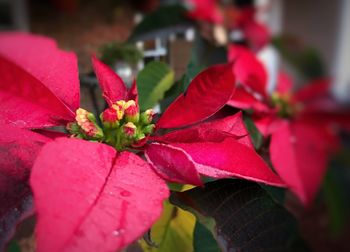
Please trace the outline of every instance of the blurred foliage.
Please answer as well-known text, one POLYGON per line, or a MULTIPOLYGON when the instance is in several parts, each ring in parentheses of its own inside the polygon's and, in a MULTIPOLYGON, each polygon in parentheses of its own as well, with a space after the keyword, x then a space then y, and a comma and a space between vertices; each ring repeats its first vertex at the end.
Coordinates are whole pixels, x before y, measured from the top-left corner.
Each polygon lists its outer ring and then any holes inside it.
POLYGON ((17 244, 19 243, 15 241, 11 241, 8 246, 7 251, 10 252, 21 252, 21 249, 19 244, 17 244))
POLYGON ((154 107, 159 101, 163 99, 165 93, 174 83, 174 78, 175 74, 173 70, 169 68, 167 64, 157 61, 153 61, 148 63, 143 70, 141 70, 137 77, 137 84, 139 95, 139 103, 141 110, 146 110, 146 109, 154 107))
POLYGON ((207 68, 208 67, 216 64, 227 63, 227 51, 226 47, 219 47, 214 45, 208 41, 206 40, 198 34, 197 34, 195 38, 194 44, 191 57, 191 61, 193 65, 203 68, 207 68))
POLYGON ((325 178, 323 186, 323 191, 324 197, 328 210, 330 221, 330 228, 331 234, 335 237, 339 236, 342 232, 350 220, 350 200, 350 158, 349 154, 350 152, 350 148, 348 145, 339 153, 333 159, 330 164, 330 168, 325 178))
POLYGON ((274 38, 272 42, 274 46, 278 49, 284 59, 285 59, 293 66, 306 78, 310 80, 317 78, 326 76, 325 68, 319 53, 315 48, 310 47, 306 47, 300 44, 300 42, 293 38, 285 36, 285 37, 281 36, 281 37, 274 38))
POLYGON ((166 201, 164 204, 164 209, 162 215, 158 221, 154 224, 151 230, 151 241, 155 244, 152 246, 145 241, 141 241, 141 245, 144 251, 149 252, 193 252, 193 232, 195 224, 195 218, 192 214, 177 207, 173 205, 166 201))
POLYGON ((194 252, 219 252, 221 251, 212 233, 202 224, 198 221, 197 221, 194 229, 193 240, 193 244, 194 252))
POLYGON ((244 123, 250 135, 250 137, 254 145, 255 149, 259 149, 262 146, 263 142, 263 137, 261 133, 259 131, 255 125, 253 121, 250 117, 246 116, 244 116, 244 123))
POLYGON ((135 45, 128 43, 111 42, 102 46, 100 49, 101 56, 101 60, 106 64, 112 67, 118 61, 122 61, 128 63, 132 65, 136 65, 139 61, 143 59, 143 54, 135 45))
POLYGON ((157 10, 150 13, 146 15, 140 23, 134 28, 132 33, 129 38, 129 41, 134 41, 148 39, 157 37, 161 37, 177 30, 176 27, 183 27, 189 25, 189 21, 186 17, 186 9, 181 5, 176 4, 174 5, 168 5, 160 6, 157 10))

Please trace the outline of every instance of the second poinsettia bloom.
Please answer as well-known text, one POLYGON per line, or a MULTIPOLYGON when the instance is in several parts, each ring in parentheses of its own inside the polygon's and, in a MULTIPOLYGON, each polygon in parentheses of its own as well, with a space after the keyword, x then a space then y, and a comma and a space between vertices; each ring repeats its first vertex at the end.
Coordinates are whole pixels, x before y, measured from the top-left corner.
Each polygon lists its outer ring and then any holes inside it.
POLYGON ((267 75, 263 65, 249 49, 239 46, 231 46, 229 52, 229 59, 236 61, 233 70, 237 77, 239 84, 235 93, 228 103, 234 107, 253 111, 252 118, 260 132, 266 137, 270 137, 270 157, 274 168, 289 187, 305 205, 311 204, 319 189, 326 171, 329 158, 339 147, 338 129, 343 128, 350 129, 350 112, 338 105, 330 95, 330 79, 316 79, 296 92, 292 91, 292 81, 283 71, 278 76, 276 89, 270 96, 267 92, 267 75))

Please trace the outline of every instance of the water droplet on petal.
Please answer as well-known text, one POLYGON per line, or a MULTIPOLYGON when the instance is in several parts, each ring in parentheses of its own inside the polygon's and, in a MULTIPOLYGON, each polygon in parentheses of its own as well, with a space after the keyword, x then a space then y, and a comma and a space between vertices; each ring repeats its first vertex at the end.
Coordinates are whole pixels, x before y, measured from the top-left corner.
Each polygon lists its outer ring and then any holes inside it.
POLYGON ((12 123, 19 127, 23 127, 26 126, 27 123, 25 121, 21 120, 16 120, 18 121, 15 121, 12 123))
POLYGON ((291 136, 290 139, 291 144, 292 143, 296 143, 297 142, 297 138, 295 136, 291 136))
POLYGON ((119 236, 123 234, 124 234, 125 230, 123 229, 117 229, 113 231, 112 234, 114 236, 119 236))
POLYGON ((128 191, 125 190, 121 192, 120 195, 126 197, 128 197, 132 194, 128 191))

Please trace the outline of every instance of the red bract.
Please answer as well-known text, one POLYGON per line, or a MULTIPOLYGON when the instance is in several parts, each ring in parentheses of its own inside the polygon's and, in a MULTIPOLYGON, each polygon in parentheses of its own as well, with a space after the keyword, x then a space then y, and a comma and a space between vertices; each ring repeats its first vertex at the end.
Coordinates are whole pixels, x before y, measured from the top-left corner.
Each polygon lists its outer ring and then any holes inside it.
POLYGON ((16 224, 28 215, 32 214, 33 210, 31 191, 28 182, 30 171, 37 155, 43 145, 51 140, 44 136, 9 125, 0 125, 0 251, 4 249, 4 245, 13 234, 16 224))
POLYGON ((75 111, 79 106, 79 84, 76 55, 58 50, 55 42, 51 39, 20 33, 2 33, 0 36, 0 101, 3 109, 0 115, 0 123, 12 124, 22 128, 40 128, 58 125, 70 121, 74 118, 75 111))
POLYGON ((203 120, 209 117, 222 108, 231 97, 235 86, 235 80, 234 76, 231 72, 232 64, 226 65, 218 65, 210 67, 209 69, 196 76, 184 94, 180 95, 169 107, 157 123, 157 128, 173 128, 186 126, 203 120), (206 96, 206 100, 202 98, 206 96))
POLYGON ((223 16, 219 7, 218 2, 217 0, 186 0, 185 2, 189 10, 188 15, 189 17, 200 21, 204 21, 217 24, 223 22, 223 16))
MULTIPOLYGON (((206 119, 222 107, 232 95, 235 86, 231 65, 212 67, 199 74, 191 83, 186 94, 180 96, 161 117, 157 125, 152 125, 153 113, 151 109, 139 114, 136 82, 129 91, 118 76, 104 64, 93 57, 93 66, 105 98, 109 105, 107 117, 101 116, 103 126, 97 125, 95 116, 80 107, 66 118, 60 117, 55 123, 69 121, 67 127, 73 136, 84 139, 70 138, 42 130, 36 135, 48 140, 44 147, 39 146, 31 157, 36 159, 33 168, 30 183, 33 191, 38 218, 36 233, 38 251, 86 250, 107 251, 120 250, 143 234, 160 215, 162 208, 162 201, 168 197, 168 190, 164 180, 160 179, 159 175, 168 181, 201 185, 200 174, 217 178, 235 176, 274 185, 283 185, 280 180, 254 151, 240 114, 228 118, 195 125, 185 129, 175 130, 163 135, 158 132, 155 136, 149 136, 155 129, 187 126, 206 119), (139 157, 144 152, 148 162, 139 157)), ((39 127, 50 125, 56 117, 43 110, 41 100, 52 93, 56 75, 45 76, 43 71, 42 79, 51 81, 38 85, 46 87, 37 91, 36 99, 24 92, 17 106, 32 104, 33 113, 37 119, 35 125, 21 113, 17 114, 13 103, 6 103, 2 110, 13 111, 16 120, 25 120, 26 126, 39 127), (43 112, 43 118, 38 116, 43 112)), ((48 52, 58 50, 46 39, 28 35, 7 34, 2 37, 9 45, 8 50, 21 50, 18 39, 23 43, 23 36, 31 41, 38 41, 39 48, 52 56, 46 63, 46 68, 50 69, 50 62, 60 62, 56 57, 63 52, 48 52)), ((52 111, 63 104, 76 109, 76 100, 67 102, 60 90, 54 93, 58 103, 49 103, 52 111)), ((19 68, 17 82, 22 82, 21 75, 32 76, 18 61, 16 66, 9 60, 2 62, 8 70, 19 68)), ((37 142, 32 132, 24 130, 28 136, 28 141, 37 142)), ((1 92, 10 96, 5 85, 1 92)), ((31 43, 31 50, 36 51, 36 43, 31 43)), ((12 124, 5 113, 4 122, 12 124)), ((24 50, 21 58, 27 58, 24 50)), ((59 80, 64 73, 59 71, 59 80)), ((74 95, 72 99, 77 99, 80 95, 74 95)), ((70 77, 78 73, 68 73, 70 77)), ((75 72, 76 68, 69 70, 75 72)))
POLYGON ((229 27, 235 29, 240 29, 244 35, 244 37, 248 43, 249 46, 252 50, 257 51, 269 43, 270 39, 270 33, 267 27, 263 24, 258 22, 255 17, 256 11, 254 7, 244 7, 242 8, 231 8, 227 9, 227 14, 229 22, 229 27))
POLYGON ((318 80, 311 83, 294 94, 291 93, 292 82, 285 74, 281 73, 278 79, 278 85, 274 94, 266 98, 266 79, 262 73, 263 66, 248 50, 241 47, 231 46, 230 51, 230 60, 235 60, 234 71, 240 84, 238 96, 237 92, 228 103, 232 106, 245 109, 254 109, 253 118, 260 132, 266 137, 271 135, 270 153, 272 163, 275 169, 288 186, 299 198, 306 205, 311 203, 318 191, 324 175, 330 154, 337 149, 338 143, 334 126, 349 126, 349 112, 341 108, 329 97, 329 80, 318 80), (260 80, 255 82, 256 87, 250 84, 250 80, 260 80), (248 68, 249 65, 256 68, 248 68), (246 52, 240 54, 242 50, 246 52))
POLYGON ((168 190, 165 184, 151 169, 147 163, 133 153, 127 152, 116 153, 115 149, 104 144, 92 143, 81 140, 60 138, 44 147, 33 168, 31 179, 38 215, 37 232, 36 231, 38 251, 115 251, 124 247, 146 232, 149 228, 160 215, 162 202, 168 195, 168 190))
POLYGON ((255 15, 256 15, 256 11, 254 7, 246 7, 238 8, 230 5, 220 6, 220 1, 214 0, 187 0, 186 3, 189 9, 188 16, 193 19, 202 22, 206 22, 214 24, 224 25, 229 30, 237 30, 241 31, 250 48, 255 51, 257 51, 269 43, 270 39, 270 33, 267 27, 263 24, 257 21, 255 15))
MULTIPOLYGON (((159 135, 149 138, 148 144, 143 146, 145 153, 147 159, 156 172, 168 181, 182 183, 187 183, 197 185, 201 185, 200 174, 213 177, 240 177, 242 171, 246 172, 247 176, 254 180, 263 182, 274 185, 282 185, 279 179, 267 166, 254 151, 250 142, 247 138, 248 133, 245 128, 240 114, 232 117, 192 126, 184 129, 175 130, 163 135, 159 135), (196 157, 200 152, 190 155, 188 150, 186 150, 180 146, 176 147, 175 144, 186 143, 206 143, 217 142, 218 146, 227 144, 223 141, 227 138, 232 138, 235 145, 240 146, 245 150, 245 145, 250 146, 244 155, 239 154, 247 160, 256 159, 256 163, 242 163, 237 162, 237 166, 227 164, 222 166, 213 162, 206 161, 205 166, 196 157), (219 171, 223 171, 220 173, 225 175, 218 175, 219 171), (263 177, 260 172, 264 173, 263 177)), ((219 110, 231 97, 235 87, 234 83, 235 81, 231 70, 232 64, 215 66, 208 68, 195 77, 190 84, 185 94, 180 95, 169 107, 162 115, 155 127, 156 129, 167 128, 178 128, 197 123, 209 117, 219 110)), ((203 149, 203 153, 208 157, 211 156, 213 161, 217 155, 221 155, 225 159, 229 159, 236 154, 236 150, 230 149, 212 154, 203 149)), ((109 94, 109 90, 113 90, 113 88, 102 85, 103 92, 107 96, 107 100, 113 100, 114 93, 109 94)), ((105 69, 107 66, 93 58, 96 74, 102 73, 97 67, 105 69)), ((111 76, 103 78, 114 79, 117 83, 119 80, 114 72, 110 71, 111 76)), ((128 94, 123 97, 118 98, 128 99, 128 94)), ((112 81, 109 85, 113 85, 112 81)))

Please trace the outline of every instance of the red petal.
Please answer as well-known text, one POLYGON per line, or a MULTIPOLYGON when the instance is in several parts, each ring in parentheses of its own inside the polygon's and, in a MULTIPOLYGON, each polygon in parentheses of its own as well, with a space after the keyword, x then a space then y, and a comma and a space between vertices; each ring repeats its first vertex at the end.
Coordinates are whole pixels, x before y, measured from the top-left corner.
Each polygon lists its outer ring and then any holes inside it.
POLYGON ((210 67, 199 74, 192 80, 186 92, 178 97, 168 108, 163 114, 157 124, 157 128, 172 128, 186 126, 204 120, 212 115, 225 105, 232 95, 235 88, 235 79, 232 70, 232 64, 226 64, 224 65, 218 65, 210 67))
POLYGON ((271 113, 262 115, 260 116, 253 116, 253 120, 260 133, 265 137, 266 137, 272 134, 278 129, 285 120, 281 118, 276 114, 272 112, 271 113))
POLYGON ((290 76, 286 73, 282 71, 278 73, 278 77, 277 86, 276 88, 278 93, 282 93, 282 94, 291 92, 293 87, 293 82, 290 76))
POLYGON ((333 125, 350 130, 350 112, 348 108, 342 106, 331 96, 330 91, 330 81, 326 79, 319 79, 312 82, 298 91, 295 97, 296 100, 303 103, 303 109, 301 112, 301 117, 305 120, 309 120, 315 123, 333 125))
POLYGON ((188 11, 188 16, 193 19, 201 21, 204 21, 212 23, 222 23, 223 21, 223 16, 218 6, 217 0, 187 0, 186 2, 190 9, 189 13, 188 11))
POLYGON ((128 96, 127 94, 128 100, 134 100, 137 104, 138 102, 138 91, 136 83, 136 80, 134 79, 133 83, 129 91, 128 92, 128 96))
POLYGON ((267 76, 266 71, 263 65, 252 52, 248 49, 242 46, 230 45, 228 55, 229 61, 234 63, 233 67, 234 73, 238 81, 243 85, 248 88, 252 89, 252 91, 257 93, 263 97, 266 97, 266 92, 267 76))
POLYGON ((157 173, 161 176, 168 181, 186 184, 201 185, 202 183, 195 167, 189 156, 183 151, 173 146, 157 143, 152 143, 147 147, 145 151, 145 155, 148 161, 152 166, 157 173))
POLYGON ((173 144, 173 146, 180 148, 188 154, 196 165, 197 171, 201 174, 211 177, 219 178, 230 177, 236 177, 277 186, 280 186, 284 184, 277 175, 276 176, 259 155, 252 149, 242 144, 231 138, 226 138, 222 143, 203 143, 177 144, 173 144))
POLYGON ((327 166, 329 151, 328 135, 325 135, 323 129, 318 125, 309 125, 297 122, 291 123, 286 122, 272 135, 270 149, 271 160, 275 169, 290 189, 290 190, 294 192, 305 205, 310 204, 318 191, 324 175, 327 166))
POLYGON ((119 100, 125 100, 127 97, 127 90, 123 80, 113 71, 110 67, 103 63, 94 56, 92 58, 92 64, 100 86, 103 92, 103 96, 106 101, 110 106, 114 103, 119 100))
POLYGON ((249 133, 244 124, 242 117, 242 113, 238 111, 235 115, 226 117, 225 118, 209 122, 199 124, 199 125, 184 129, 180 130, 173 131, 169 133, 162 136, 154 137, 153 136, 153 140, 168 143, 183 143, 206 142, 220 142, 224 139, 228 137, 234 137, 240 142, 252 148, 254 148, 250 138, 249 133))
POLYGON ((142 235, 160 215, 162 208, 162 201, 169 196, 166 184, 157 176, 149 165, 136 155, 125 151, 116 156, 116 151, 107 145, 80 140, 60 138, 46 145, 39 156, 33 168, 31 181, 38 217, 36 233, 38 251, 118 251, 142 235))
POLYGON ((0 123, 11 123, 15 124, 19 127, 34 128, 39 128, 49 126, 58 125, 65 121, 70 121, 74 119, 75 111, 79 106, 79 85, 77 63, 76 58, 74 54, 65 52, 58 49, 56 44, 53 40, 43 37, 20 33, 4 33, 0 35, 0 100, 3 109, 0 118, 0 123))
POLYGON ((27 216, 32 213, 32 206, 31 191, 28 185, 28 178, 35 159, 42 146, 47 142, 51 140, 50 139, 30 131, 25 130, 10 126, 4 126, 0 126, 0 250, 2 251, 2 245, 12 237, 17 223, 27 216))
POLYGON ((326 96, 329 94, 330 86, 330 80, 328 79, 320 79, 310 82, 310 83, 299 90, 297 92, 295 95, 295 99, 300 102, 308 102, 311 100, 317 99, 321 97, 326 96))
POLYGON ((0 125, 0 173, 5 176, 11 177, 19 181, 25 181, 28 179, 32 166, 37 155, 43 145, 51 140, 51 139, 36 133, 32 132, 28 130, 22 129, 9 125, 0 125))
POLYGON ((239 108, 242 109, 253 109, 254 111, 261 112, 267 112, 271 109, 270 108, 257 98, 253 95, 248 92, 242 87, 237 87, 233 95, 227 104, 233 107, 239 108))
POLYGON ((242 27, 243 32, 251 47, 254 51, 258 51, 259 50, 270 42, 270 33, 268 29, 265 25, 259 23, 254 20, 252 20, 248 22, 242 27))

